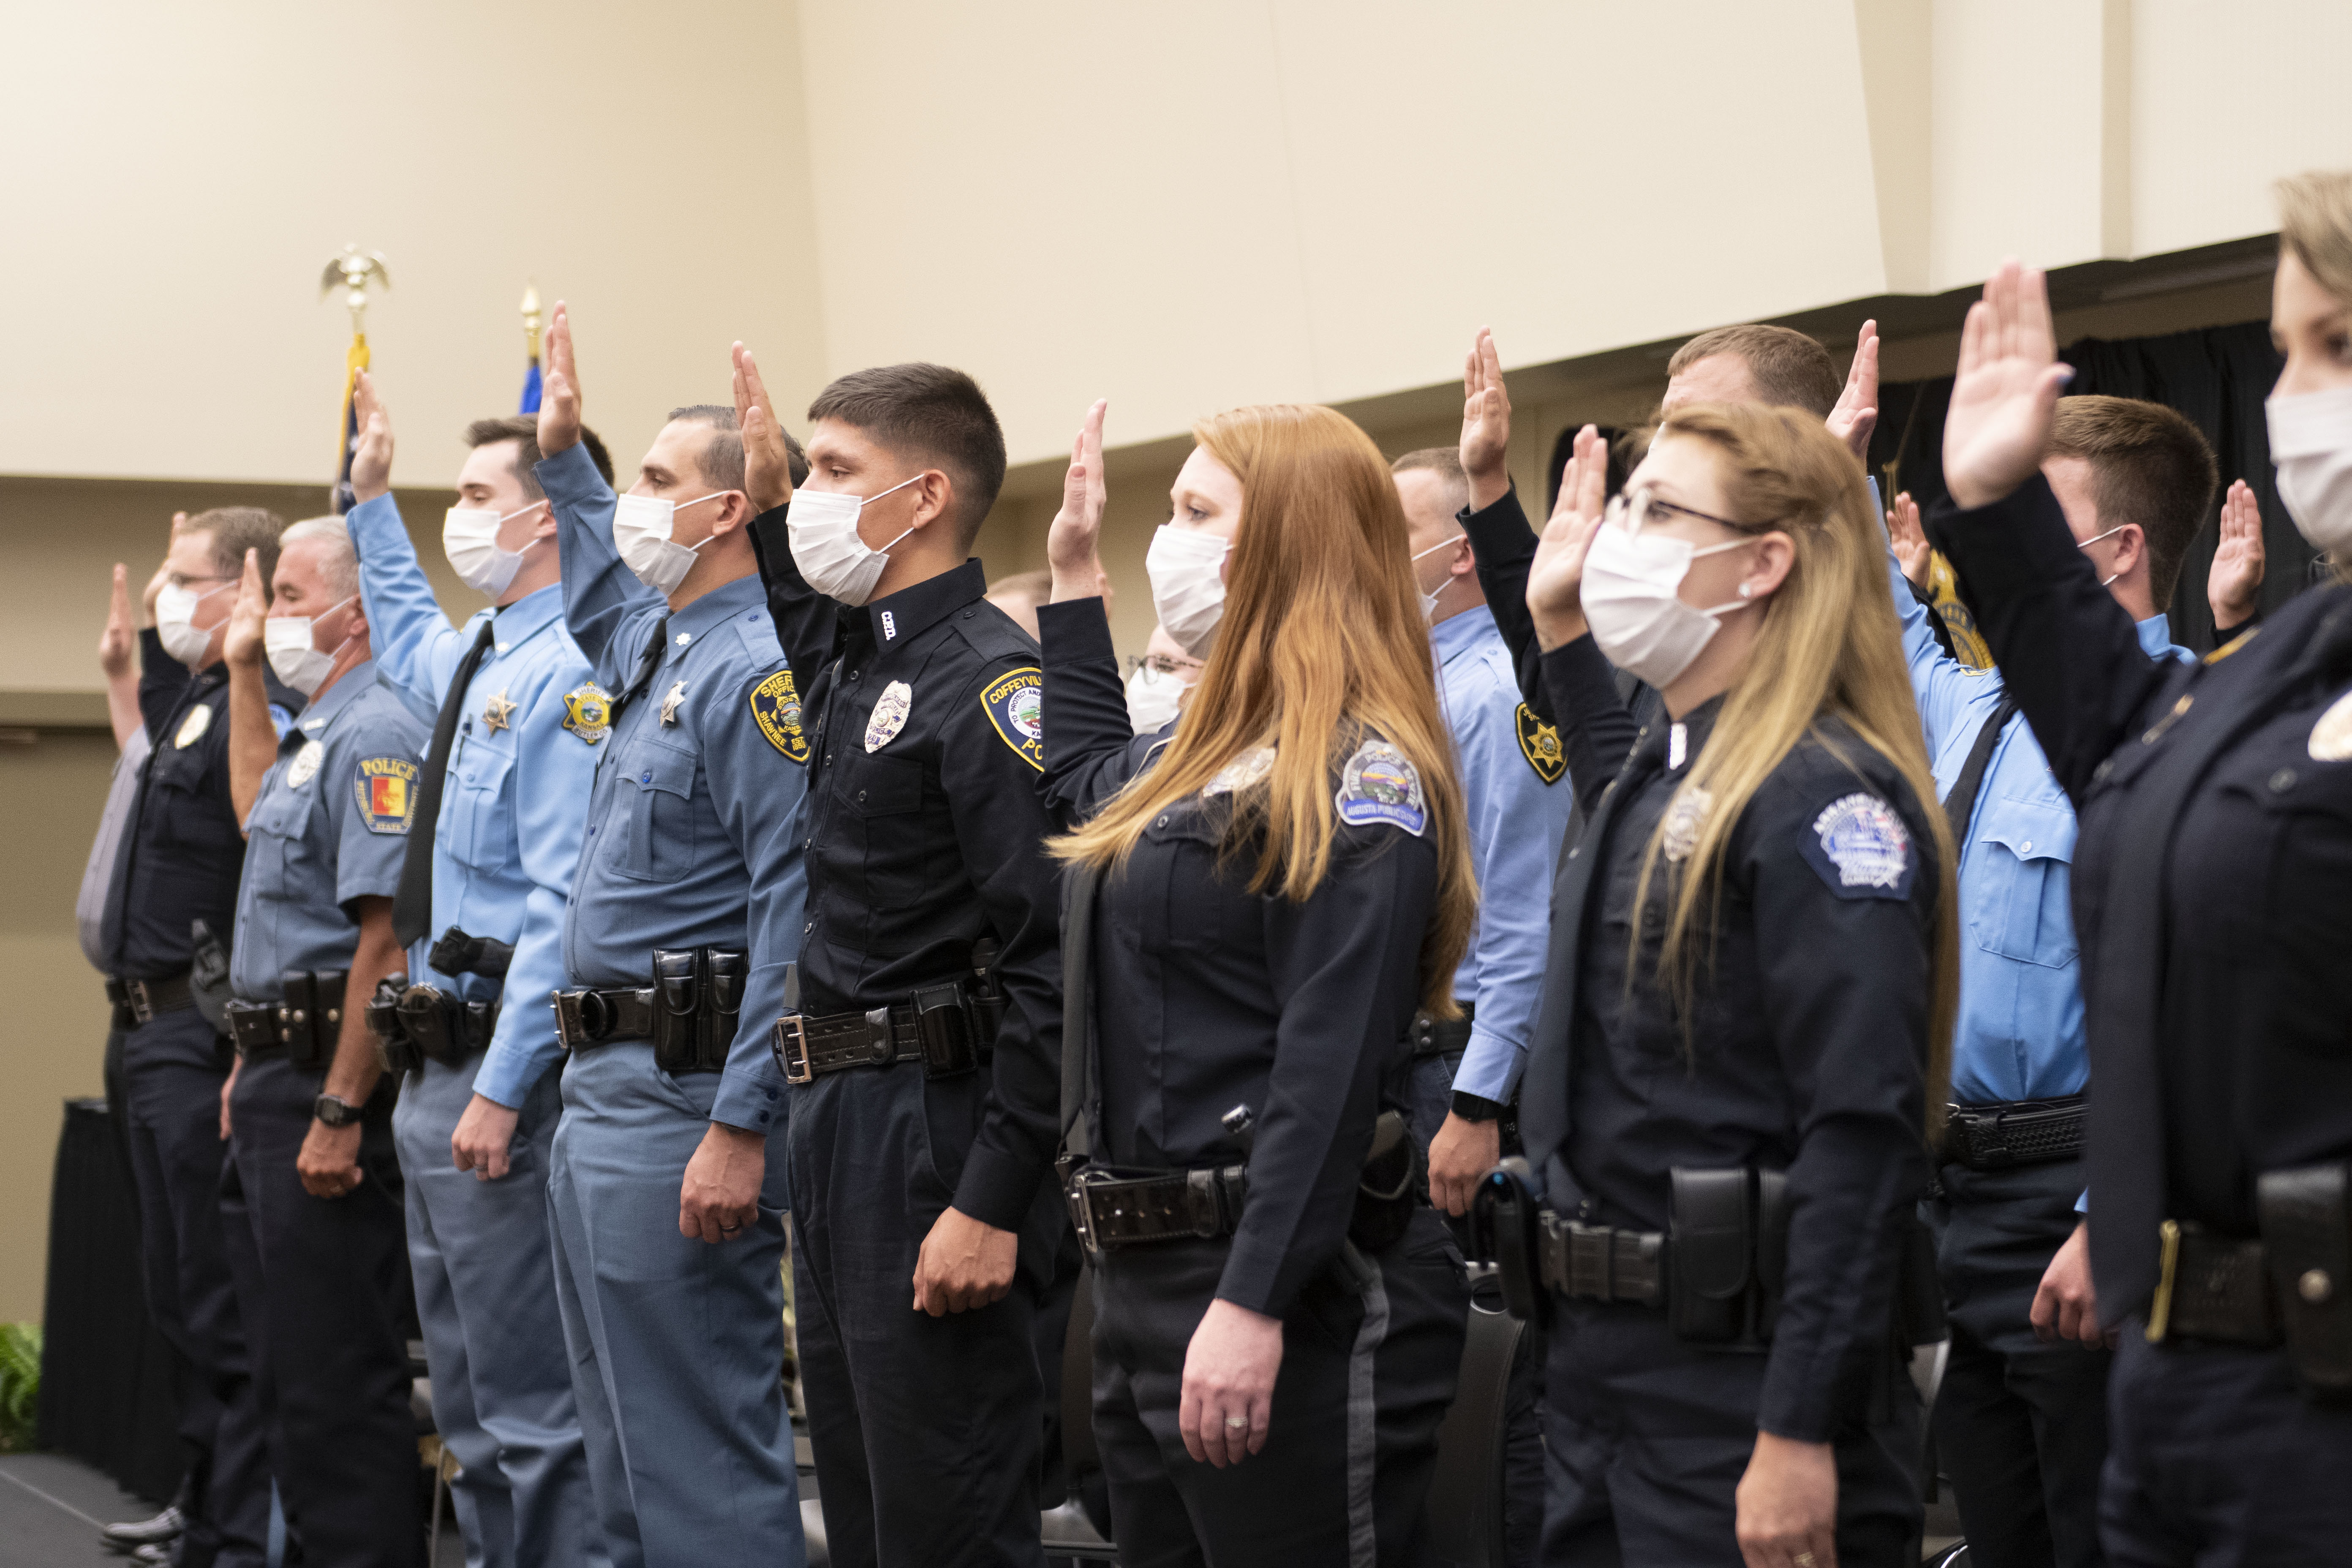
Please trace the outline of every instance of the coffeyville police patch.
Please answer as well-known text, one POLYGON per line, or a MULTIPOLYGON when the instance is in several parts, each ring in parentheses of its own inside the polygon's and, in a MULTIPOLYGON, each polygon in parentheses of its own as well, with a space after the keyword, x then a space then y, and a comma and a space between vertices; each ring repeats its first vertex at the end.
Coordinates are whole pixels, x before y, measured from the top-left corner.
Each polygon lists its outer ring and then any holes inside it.
POLYGON ((790 670, 780 670, 760 682, 750 693, 750 705, 761 732, 784 756, 794 763, 806 763, 810 749, 802 726, 803 708, 790 670))
POLYGON ((1529 765, 1546 785, 1554 784, 1564 775, 1566 769, 1564 752, 1558 727, 1539 721, 1529 707, 1522 702, 1516 709, 1516 731, 1519 746, 1529 765))
POLYGON ((1025 667, 1010 671, 994 681, 981 694, 982 706, 1003 742, 1038 771, 1043 773, 1042 721, 1042 672, 1036 667, 1025 667))
POLYGON ((1900 816, 1887 802, 1874 795, 1854 792, 1833 801, 1820 812, 1800 841, 1801 852, 1834 894, 1843 899, 1875 898, 1899 900, 1908 897, 1915 866, 1909 832, 1900 816))
POLYGON ((415 804, 415 785, 421 772, 416 764, 404 758, 383 756, 363 759, 359 764, 354 788, 366 826, 373 833, 405 836, 409 831, 415 804))
POLYGON ((565 715, 561 726, 592 746, 597 744, 610 732, 610 695, 592 680, 564 696, 565 715))

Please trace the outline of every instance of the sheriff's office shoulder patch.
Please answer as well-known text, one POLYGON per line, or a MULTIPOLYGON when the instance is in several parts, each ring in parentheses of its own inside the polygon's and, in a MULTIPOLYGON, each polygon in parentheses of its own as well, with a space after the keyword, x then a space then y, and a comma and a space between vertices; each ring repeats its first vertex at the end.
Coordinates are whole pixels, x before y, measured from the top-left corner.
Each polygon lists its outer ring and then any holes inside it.
POLYGON ((415 807, 415 785, 421 772, 415 763, 401 757, 381 756, 363 759, 359 764, 354 788, 368 831, 389 835, 407 835, 415 807))
POLYGON ((1530 766, 1544 784, 1549 785, 1558 782, 1566 773, 1564 751, 1558 726, 1540 721, 1527 703, 1521 702, 1516 709, 1516 731, 1520 750, 1530 766))
POLYGON ((1357 826, 1385 823, 1419 837, 1427 825, 1426 800, 1417 770, 1401 750, 1384 741, 1371 740, 1364 742, 1343 766, 1340 785, 1335 799, 1340 820, 1357 826))
POLYGON ((750 692, 749 702, 760 731, 776 750, 793 763, 806 763, 811 748, 802 727, 803 708, 790 670, 779 670, 758 683, 750 692))
POLYGON ((1000 676, 982 691, 981 700, 984 710, 1004 743, 1042 773, 1044 767, 1042 739, 1042 671, 1036 667, 1021 667, 1000 676))
POLYGON ((200 703, 189 710, 173 738, 174 749, 185 749, 203 737, 209 729, 214 714, 210 703, 200 703))
POLYGON ((593 680, 564 695, 565 715, 562 721, 562 729, 576 735, 588 745, 594 746, 608 735, 611 727, 610 695, 593 680))
POLYGON ((289 789, 301 789, 317 774, 323 761, 325 752, 323 743, 314 738, 307 741, 296 752, 288 768, 284 780, 289 789))
POLYGON ((1885 800, 1874 795, 1854 792, 1824 806, 1801 837, 1801 853, 1836 896, 1845 899, 1907 900, 1916 868, 1910 833, 1897 813, 1885 800))

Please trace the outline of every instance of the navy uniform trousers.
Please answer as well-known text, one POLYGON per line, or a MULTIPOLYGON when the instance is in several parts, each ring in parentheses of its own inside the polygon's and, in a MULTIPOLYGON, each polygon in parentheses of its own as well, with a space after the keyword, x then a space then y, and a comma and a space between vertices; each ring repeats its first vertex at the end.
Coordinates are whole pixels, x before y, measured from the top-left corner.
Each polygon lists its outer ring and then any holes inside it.
POLYGON ((1951 1479, 1972 1568, 2089 1568, 2101 1562, 2097 1523, 2099 1476, 2106 1454, 2108 1352, 2073 1342, 2046 1345, 2032 1332, 2032 1300, 2053 1257, 2074 1229, 2085 1171, 2078 1159, 1986 1172, 1948 1164, 1941 1173, 1946 1194, 1923 1205, 1934 1232, 1951 1332, 1950 1354, 1931 1416, 1940 1469, 1951 1479))
POLYGON ((424 1522, 419 1508, 419 1461, 405 1340, 413 1309, 404 1213, 404 1184, 393 1145, 387 1090, 380 1089, 368 1107, 358 1160, 363 1180, 342 1198, 315 1198, 302 1188, 296 1166, 323 1074, 300 1070, 280 1057, 245 1062, 233 1095, 232 1163, 221 1184, 222 1215, 241 1311, 257 1354, 257 1379, 281 1499, 305 1568, 413 1568, 422 1558, 424 1522))
POLYGON ((1221 1468, 1190 1458, 1179 1428, 1181 1376, 1190 1342, 1216 1292, 1230 1247, 1226 1241, 1177 1241, 1105 1250, 1096 1268, 1094 1422, 1124 1568, 1216 1564, 1218 1568, 1364 1568, 1423 1561, 1426 1500, 1435 1468, 1437 1433, 1455 1392, 1469 1304, 1460 1259, 1438 1214, 1418 1209, 1406 1237, 1356 1271, 1345 1252, 1307 1285, 1284 1319, 1283 1350, 1265 1448, 1236 1465, 1221 1468))
POLYGON ((268 1455, 246 1330, 241 1321, 223 1228, 220 1191, 227 1147, 219 1137, 220 1093, 226 1068, 198 1066, 207 1057, 225 1062, 226 1048, 200 1013, 189 1008, 159 1016, 122 1037, 119 1078, 109 1088, 122 1097, 122 1130, 139 1198, 144 1291, 151 1315, 174 1354, 180 1413, 179 1435, 190 1464, 181 1500, 187 1528, 178 1560, 183 1568, 215 1564, 257 1568, 265 1562, 270 1510, 268 1455))
POLYGON ((604 1563, 554 1287, 547 1192, 549 1163, 561 1106, 559 1073, 544 1073, 520 1109, 506 1175, 491 1182, 453 1164, 450 1138, 471 1097, 478 1054, 454 1067, 432 1061, 404 1081, 393 1128, 405 1178, 409 1248, 420 1323, 427 1345, 436 1427, 460 1467, 450 1493, 468 1542, 480 1542, 480 1559, 467 1568, 567 1568, 604 1563))
MULTIPOLYGON (((1674 1338, 1662 1311, 1632 1304, 1564 1300, 1554 1296, 1544 1418, 1549 1486, 1542 1560, 1547 1568, 1645 1568, 1652 1564, 1740 1566, 1733 1494, 1754 1452, 1767 1356, 1690 1346, 1674 1338)), ((1920 1559, 1919 1409, 1916 1393, 1890 1352, 1868 1413, 1832 1438, 1838 1476, 1836 1545, 1840 1568, 1915 1568, 1920 1559)))

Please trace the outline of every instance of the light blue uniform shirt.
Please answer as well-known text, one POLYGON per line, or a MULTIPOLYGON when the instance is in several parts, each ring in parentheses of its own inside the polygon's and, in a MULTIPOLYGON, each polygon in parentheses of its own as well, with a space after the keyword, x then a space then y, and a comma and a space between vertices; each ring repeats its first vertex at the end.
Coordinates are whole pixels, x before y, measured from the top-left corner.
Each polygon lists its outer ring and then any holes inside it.
MULTIPOLYGON (((2070 907, 2070 867, 2076 834, 2075 814, 2021 714, 2012 717, 1990 755, 1959 864, 1960 988, 1951 1053, 1951 1099, 1977 1105, 2060 1098, 2083 1092, 2089 1078, 2076 941, 2070 907)), ((2005 688, 1998 670, 1971 670, 1943 653, 1890 551, 1890 581, 1938 797, 1948 795, 2005 688)), ((2151 658, 2194 658, 2169 642, 2168 618, 2162 614, 2137 623, 2140 644, 2151 658)))
MULTIPOLYGON (((803 742, 776 721, 776 676, 788 667, 756 574, 722 585, 668 618, 660 664, 648 688, 625 710, 599 757, 564 934, 565 963, 574 984, 598 988, 649 985, 653 952, 712 946, 751 954, 738 1031, 709 1119, 744 1131, 765 1131, 785 1112, 784 1080, 768 1043, 782 1007, 784 968, 796 957, 807 882, 798 831, 806 773, 783 749, 803 742)), ((604 689, 621 696, 668 607, 620 562, 611 539, 615 497, 578 444, 537 466, 537 474, 559 517, 565 617, 604 689)))
POLYGON ((1574 799, 1555 729, 1538 726, 1523 703, 1510 656, 1490 609, 1483 604, 1447 618, 1432 628, 1443 710, 1453 734, 1480 900, 1477 928, 1454 980, 1457 1000, 1475 1005, 1471 1036, 1454 1080, 1454 1089, 1495 1101, 1508 1101, 1520 1075, 1540 990, 1546 955, 1551 879, 1574 799))
POLYGON ((356 950, 359 927, 348 906, 359 897, 395 895, 429 736, 425 723, 393 688, 380 682, 371 660, 350 668, 280 736, 278 756, 266 775, 246 826, 247 839, 231 955, 232 993, 244 1001, 282 1001, 284 973, 346 971, 356 950))
POLYGON ((501 1002, 499 1022, 472 1087, 486 1099, 520 1110, 536 1081, 561 1055, 550 998, 564 983, 562 924, 603 729, 576 719, 567 706, 592 680, 589 664, 562 625, 562 590, 553 584, 495 612, 485 607, 460 630, 451 628, 436 602, 390 494, 356 506, 347 519, 360 559, 363 600, 381 679, 403 689, 436 716, 483 620, 495 615, 496 637, 470 681, 450 752, 434 842, 431 925, 408 955, 410 978, 471 1000, 501 1002), (450 977, 428 967, 429 945, 451 925, 514 947, 504 981, 475 974, 450 977))

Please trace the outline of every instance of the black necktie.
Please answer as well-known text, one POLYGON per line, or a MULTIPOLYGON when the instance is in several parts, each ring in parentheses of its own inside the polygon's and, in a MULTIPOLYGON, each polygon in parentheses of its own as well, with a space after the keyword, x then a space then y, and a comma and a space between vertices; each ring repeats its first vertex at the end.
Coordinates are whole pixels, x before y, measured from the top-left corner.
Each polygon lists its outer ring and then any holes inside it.
POLYGON ((670 617, 666 614, 656 623, 641 654, 640 660, 629 684, 608 706, 608 725, 616 727, 625 707, 646 690, 658 669, 667 647, 667 628, 670 617))
POLYGON ((396 941, 405 949, 427 932, 431 924, 433 851, 447 762, 472 679, 493 643, 496 618, 486 618, 477 638, 456 670, 436 721, 411 824, 393 910, 393 930, 396 941))

